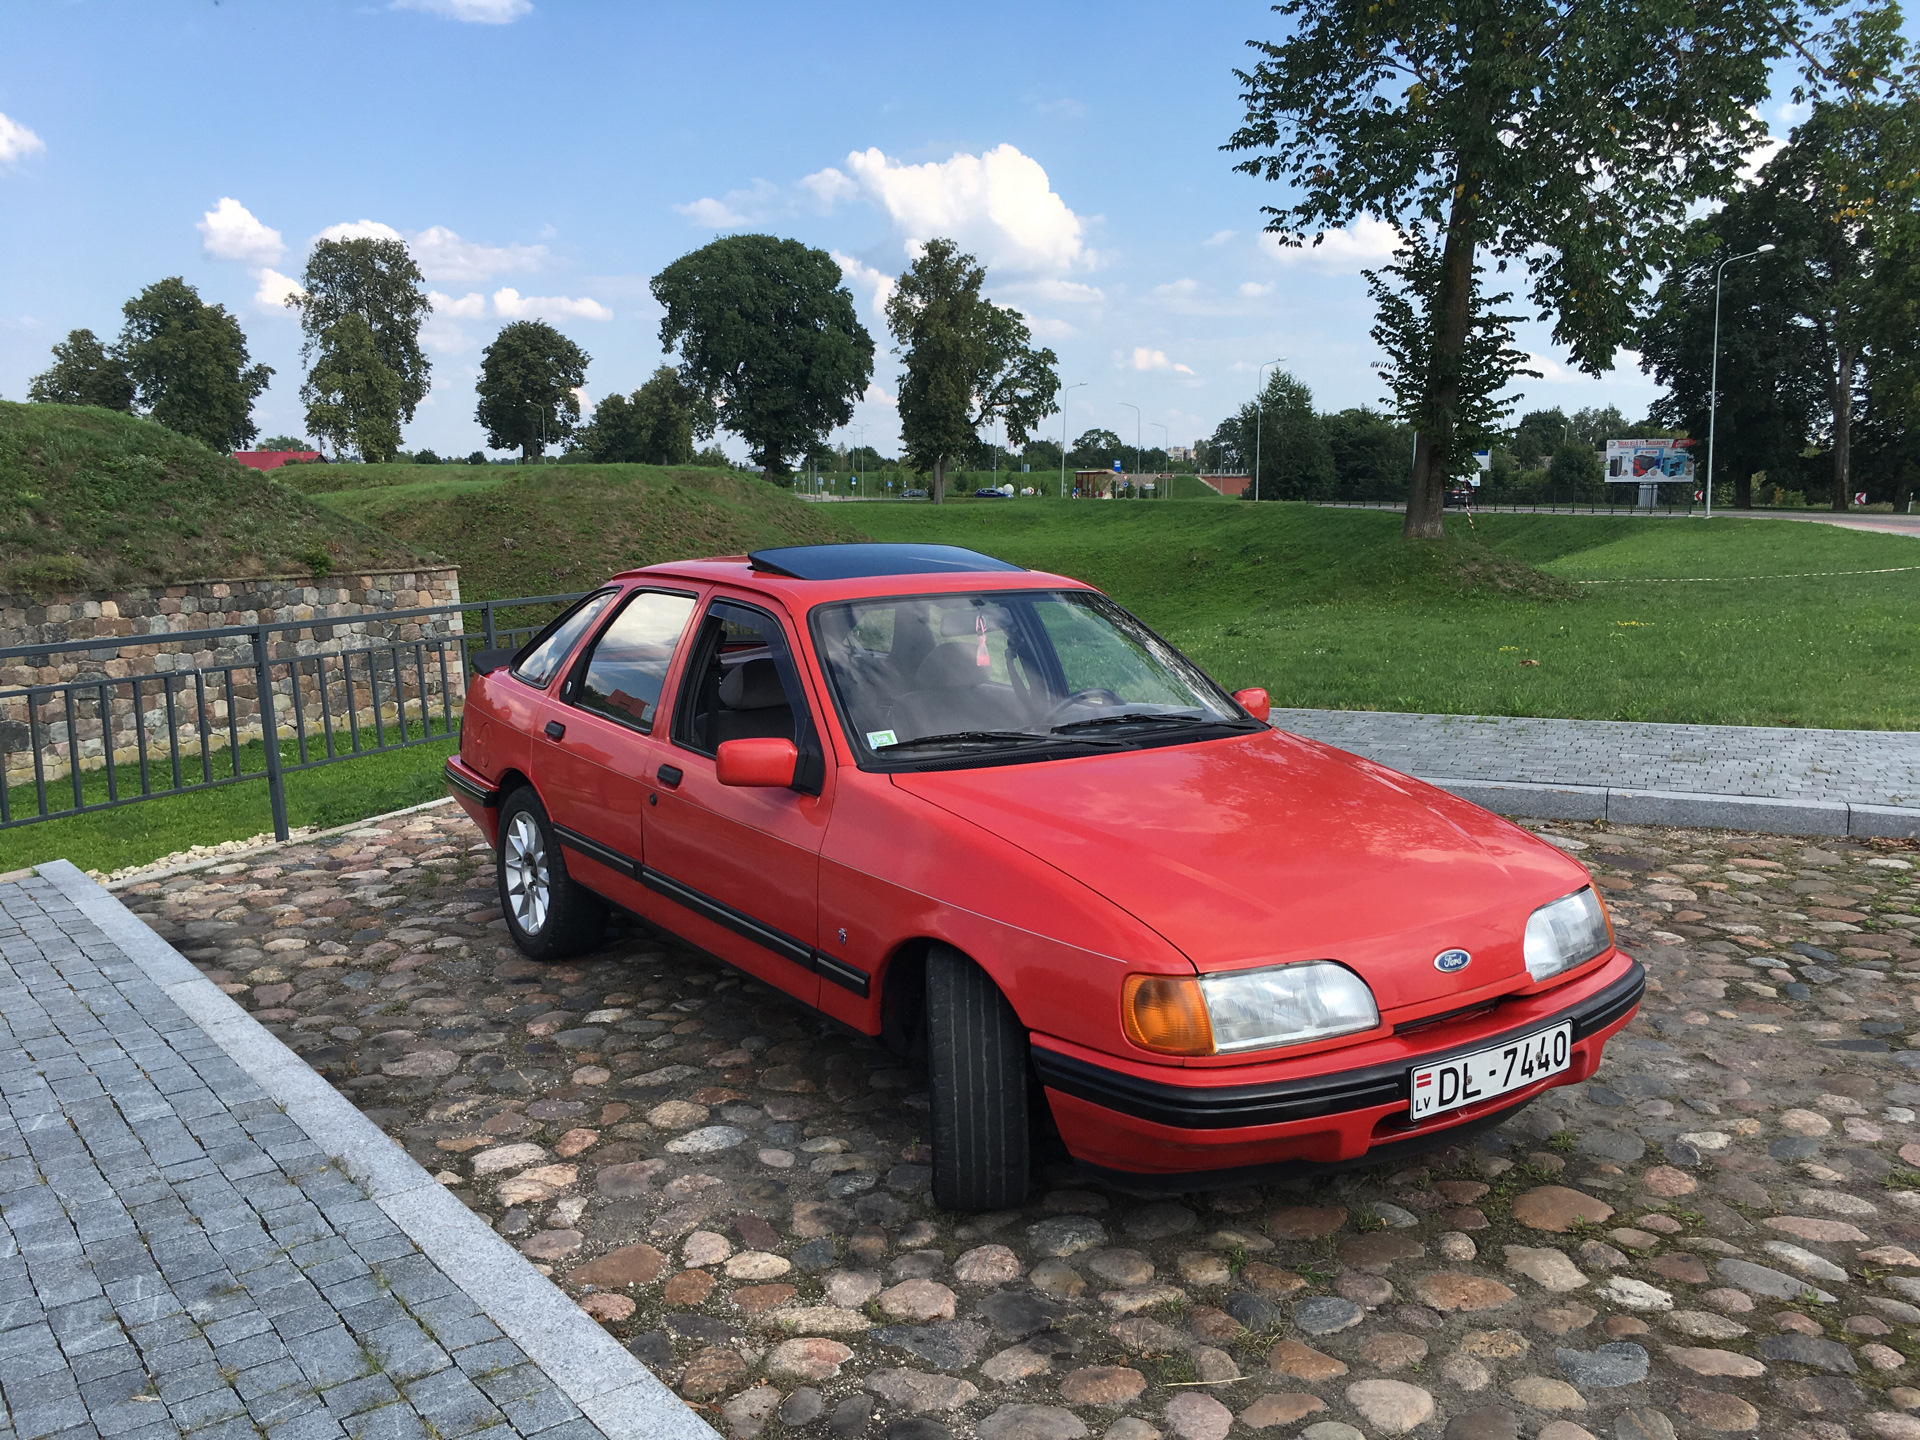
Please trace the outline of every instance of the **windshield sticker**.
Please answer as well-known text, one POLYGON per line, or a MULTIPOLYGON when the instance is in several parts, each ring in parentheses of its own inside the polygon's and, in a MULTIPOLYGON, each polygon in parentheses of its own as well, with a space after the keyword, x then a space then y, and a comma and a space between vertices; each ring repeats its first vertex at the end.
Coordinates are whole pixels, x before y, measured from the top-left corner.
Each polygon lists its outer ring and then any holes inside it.
POLYGON ((890 729, 877 731, 867 732, 866 739, 869 748, 877 749, 898 743, 895 732, 890 729))

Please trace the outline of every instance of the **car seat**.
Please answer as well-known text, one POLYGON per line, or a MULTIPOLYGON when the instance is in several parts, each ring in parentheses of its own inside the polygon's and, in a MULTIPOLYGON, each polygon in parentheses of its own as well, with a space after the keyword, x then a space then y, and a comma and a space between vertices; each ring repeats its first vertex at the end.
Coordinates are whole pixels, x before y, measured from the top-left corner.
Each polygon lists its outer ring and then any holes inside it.
POLYGON ((761 657, 730 667, 717 688, 717 743, 744 738, 794 738, 794 716, 775 663, 771 658, 761 657))

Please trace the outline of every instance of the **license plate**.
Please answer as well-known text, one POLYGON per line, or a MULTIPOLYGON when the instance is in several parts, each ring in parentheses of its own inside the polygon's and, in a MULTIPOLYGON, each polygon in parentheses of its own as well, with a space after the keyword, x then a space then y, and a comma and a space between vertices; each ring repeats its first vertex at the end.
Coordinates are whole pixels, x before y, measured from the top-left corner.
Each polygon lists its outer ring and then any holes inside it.
POLYGON ((1571 1021, 1530 1034, 1505 1045, 1484 1049, 1442 1062, 1415 1068, 1411 1073, 1411 1117, 1414 1121, 1521 1089, 1569 1068, 1571 1052, 1571 1021))

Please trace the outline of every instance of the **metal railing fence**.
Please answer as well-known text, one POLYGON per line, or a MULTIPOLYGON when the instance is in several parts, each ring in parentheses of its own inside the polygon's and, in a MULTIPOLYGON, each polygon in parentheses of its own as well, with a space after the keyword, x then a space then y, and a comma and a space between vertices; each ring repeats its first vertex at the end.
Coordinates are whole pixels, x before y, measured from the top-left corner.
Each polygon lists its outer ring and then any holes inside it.
POLYGON ((0 648, 0 830, 243 783, 266 782, 276 837, 289 836, 285 783, 287 775, 456 736, 475 651, 519 646, 542 627, 556 608, 581 598, 579 592, 191 631, 103 637, 0 648), (365 631, 393 626, 415 633, 402 638, 372 639, 365 631), (37 683, 6 685, 10 677, 61 672, 37 683), (162 666, 211 651, 212 661, 174 668, 162 666), (480 630, 465 630, 465 616, 478 613, 480 630), (134 673, 143 660, 155 668, 134 673))

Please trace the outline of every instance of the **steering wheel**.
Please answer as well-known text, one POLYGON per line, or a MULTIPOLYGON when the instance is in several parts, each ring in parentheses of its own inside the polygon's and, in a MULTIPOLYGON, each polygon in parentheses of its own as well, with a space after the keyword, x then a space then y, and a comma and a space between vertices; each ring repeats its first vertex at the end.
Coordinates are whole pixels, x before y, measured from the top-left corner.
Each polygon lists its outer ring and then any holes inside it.
POLYGON ((1117 693, 1105 686, 1080 690, 1069 695, 1052 707, 1041 723, 1049 729, 1071 708, 1079 704, 1096 702, 1103 705, 1119 706, 1125 703, 1117 693))

